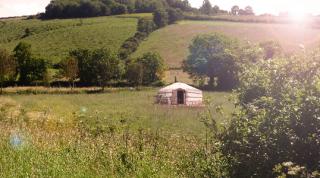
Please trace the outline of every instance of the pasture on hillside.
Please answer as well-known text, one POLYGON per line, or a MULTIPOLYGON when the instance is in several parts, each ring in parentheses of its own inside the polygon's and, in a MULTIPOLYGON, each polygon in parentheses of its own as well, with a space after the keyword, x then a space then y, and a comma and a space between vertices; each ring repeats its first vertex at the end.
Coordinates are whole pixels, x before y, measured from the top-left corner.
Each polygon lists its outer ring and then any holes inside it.
POLYGON ((173 68, 168 73, 166 80, 171 82, 174 80, 174 76, 178 76, 179 81, 190 82, 189 76, 178 69, 181 68, 181 63, 189 54, 188 48, 193 38, 198 35, 203 34, 210 34, 217 32, 242 40, 246 40, 255 43, 271 40, 278 41, 286 53, 297 53, 302 50, 302 45, 307 49, 311 49, 315 47, 319 44, 320 36, 320 29, 316 27, 306 26, 299 24, 275 24, 253 23, 224 22, 222 21, 181 21, 176 24, 163 28, 152 33, 146 41, 141 44, 137 52, 132 56, 136 57, 148 51, 154 51, 159 52, 166 62, 169 68, 173 68))
POLYGON ((151 14, 131 14, 129 15, 91 18, 75 19, 39 20, 35 19, 31 20, 21 19, 9 19, 0 21, 0 48, 5 48, 12 51, 17 44, 22 41, 32 44, 33 53, 40 57, 53 62, 59 62, 63 58, 67 56, 70 50, 81 48, 91 49, 106 48, 113 50, 118 50, 122 43, 128 38, 135 34, 137 26, 137 17, 147 17, 151 14), (30 29, 30 35, 25 36, 25 30, 30 29))

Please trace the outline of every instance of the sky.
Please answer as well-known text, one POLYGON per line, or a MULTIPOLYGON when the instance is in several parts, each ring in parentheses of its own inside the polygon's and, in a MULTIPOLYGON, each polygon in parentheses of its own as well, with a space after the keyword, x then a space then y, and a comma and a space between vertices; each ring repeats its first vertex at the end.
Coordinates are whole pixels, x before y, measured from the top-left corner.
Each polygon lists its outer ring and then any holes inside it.
MULTIPOLYGON (((226 10, 230 10, 233 5, 238 5, 242 8, 248 5, 252 6, 257 14, 269 13, 277 15, 280 12, 289 12, 296 15, 308 13, 315 14, 320 14, 320 0, 211 0, 213 5, 218 5, 222 9, 226 10)), ((18 16, 35 14, 39 12, 44 12, 46 6, 51 0, 0 0, 0 17, 18 16)), ((203 0, 189 0, 189 1, 193 7, 198 7, 202 5, 203 0)))

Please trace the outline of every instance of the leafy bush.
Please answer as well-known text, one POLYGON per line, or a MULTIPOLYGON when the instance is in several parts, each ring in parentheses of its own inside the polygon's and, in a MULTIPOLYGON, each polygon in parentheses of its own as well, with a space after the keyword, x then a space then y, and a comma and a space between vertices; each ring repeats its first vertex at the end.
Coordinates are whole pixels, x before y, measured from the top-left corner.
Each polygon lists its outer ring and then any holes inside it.
POLYGON ((149 85, 155 82, 163 80, 165 68, 164 62, 160 55, 156 53, 152 53, 150 52, 148 53, 143 54, 143 56, 131 62, 128 67, 127 73, 127 77, 130 83, 138 85, 140 84, 149 85))
POLYGON ((155 30, 156 28, 156 27, 155 23, 151 20, 150 20, 143 18, 139 18, 138 23, 137 31, 143 33, 149 34, 155 30))
POLYGON ((264 50, 264 59, 266 60, 271 59, 275 57, 279 56, 283 53, 282 50, 281 46, 278 42, 274 41, 265 41, 267 42, 262 42, 258 45, 264 50))
POLYGON ((319 165, 320 155, 319 151, 320 147, 320 109, 320 61, 318 56, 319 50, 314 53, 309 55, 308 54, 287 59, 276 59, 265 61, 260 61, 252 65, 247 66, 241 75, 239 91, 239 101, 238 103, 241 107, 239 113, 234 116, 229 127, 221 135, 223 154, 229 157, 230 171, 233 177, 274 177, 272 170, 278 164, 290 161, 295 163, 304 167, 312 172, 320 169, 319 165))
POLYGON ((157 27, 157 28, 161 28, 166 26, 167 24, 168 26, 169 21, 169 17, 168 12, 164 9, 160 9, 156 10, 153 14, 153 20, 157 27))
POLYGON ((137 50, 142 40, 146 38, 148 35, 147 33, 141 32, 137 32, 134 36, 127 39, 122 45, 119 51, 119 57, 124 60, 127 60, 129 56, 137 50))
POLYGON ((168 23, 171 24, 175 23, 175 22, 183 19, 184 17, 183 12, 179 9, 175 9, 171 8, 167 10, 168 14, 168 23))

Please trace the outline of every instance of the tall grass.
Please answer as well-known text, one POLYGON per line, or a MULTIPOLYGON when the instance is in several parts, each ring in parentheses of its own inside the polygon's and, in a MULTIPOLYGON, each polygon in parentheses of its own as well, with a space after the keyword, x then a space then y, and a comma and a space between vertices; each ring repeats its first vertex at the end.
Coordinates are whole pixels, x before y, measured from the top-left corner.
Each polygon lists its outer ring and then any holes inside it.
MULTIPOLYGON (((0 177, 183 177, 191 175, 189 164, 194 164, 190 156, 204 146, 204 126, 199 117, 204 109, 178 108, 173 108, 157 106, 152 104, 152 95, 156 91, 135 92, 124 91, 115 93, 95 95, 25 95, 0 97, 0 177)), ((214 103, 230 106, 227 93, 206 93, 207 97, 220 97, 214 103)))

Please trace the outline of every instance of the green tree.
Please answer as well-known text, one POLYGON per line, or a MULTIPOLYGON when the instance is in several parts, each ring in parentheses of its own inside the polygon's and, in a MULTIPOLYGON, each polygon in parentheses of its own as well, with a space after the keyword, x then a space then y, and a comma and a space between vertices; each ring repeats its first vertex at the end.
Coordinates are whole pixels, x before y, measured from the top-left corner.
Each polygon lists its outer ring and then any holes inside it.
POLYGON ((158 81, 162 81, 162 80, 164 76, 165 69, 165 65, 163 60, 159 54, 157 53, 148 52, 148 53, 143 54, 143 56, 138 58, 130 63, 129 67, 127 72, 128 79, 131 83, 138 84, 150 85, 151 84, 158 81), (131 76, 128 75, 129 74, 131 74, 131 76))
POLYGON ((183 19, 184 18, 183 13, 180 9, 175 9, 171 8, 167 10, 168 14, 168 23, 171 24, 175 23, 175 22, 183 19))
POLYGON ((3 83, 13 78, 13 77, 16 72, 16 64, 14 60, 13 56, 12 56, 4 49, 0 49, 0 89, 1 87, 0 94, 4 93, 3 92, 3 83))
POLYGON ((156 10, 153 14, 154 18, 153 16, 153 20, 157 27, 159 28, 166 27, 164 26, 168 25, 169 21, 169 16, 167 11, 163 9, 160 9, 156 10))
POLYGON ((78 49, 70 51, 70 52, 69 56, 74 58, 78 61, 79 77, 81 82, 88 84, 94 84, 94 80, 95 72, 91 67, 91 63, 92 53, 90 50, 86 49, 78 49))
POLYGON ((221 89, 231 89, 238 85, 238 77, 239 67, 237 63, 238 56, 237 41, 231 39, 227 37, 220 34, 215 34, 213 35, 205 35, 196 37, 189 48, 190 54, 183 64, 184 71, 188 72, 192 78, 196 79, 200 79, 209 78, 209 83, 208 83, 211 88, 217 87, 221 89))
POLYGON ((68 57, 60 62, 61 67, 61 71, 60 71, 63 77, 67 79, 70 83, 71 88, 74 88, 74 81, 78 78, 79 74, 78 61, 73 57, 68 57))
POLYGON ((134 85, 138 85, 138 86, 143 84, 143 80, 144 68, 142 64, 134 61, 133 61, 129 63, 127 68, 126 77, 129 83, 134 85))
POLYGON ((28 76, 30 72, 29 66, 28 65, 32 59, 31 46, 30 44, 23 42, 21 42, 15 47, 14 52, 14 56, 17 62, 17 72, 19 75, 19 80, 22 84, 26 84, 30 81, 28 81, 28 76))
POLYGON ((255 15, 252 7, 250 6, 246 6, 244 10, 245 11, 245 15, 255 15))
POLYGON ((108 82, 112 80, 116 80, 116 81, 120 80, 124 73, 124 66, 122 62, 120 60, 117 55, 109 50, 105 49, 101 49, 93 51, 92 59, 92 66, 94 69, 96 73, 96 81, 99 83, 103 91, 108 82))
POLYGON ((240 10, 239 6, 236 5, 232 7, 231 10, 231 14, 234 15, 239 15, 239 10, 240 10))
POLYGON ((70 56, 74 57, 78 62, 79 73, 80 81, 84 83, 92 85, 95 84, 99 84, 103 90, 109 81, 113 80, 120 80, 124 73, 124 67, 122 62, 115 53, 107 49, 100 49, 91 51, 84 49, 79 49, 70 52, 70 56))
POLYGON ((202 6, 200 8, 200 12, 203 14, 210 15, 212 12, 212 5, 209 0, 204 0, 202 6))

